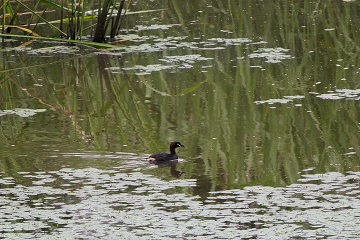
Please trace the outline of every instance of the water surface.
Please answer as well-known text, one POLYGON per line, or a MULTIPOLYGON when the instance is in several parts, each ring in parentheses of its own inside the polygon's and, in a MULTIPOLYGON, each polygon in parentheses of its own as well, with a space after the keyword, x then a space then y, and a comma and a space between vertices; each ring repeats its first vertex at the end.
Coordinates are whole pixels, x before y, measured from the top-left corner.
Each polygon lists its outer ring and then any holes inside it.
POLYGON ((356 2, 309 2, 304 3, 228 1, 200 1, 188 4, 178 1, 133 4, 133 10, 167 8, 163 11, 128 17, 117 40, 130 39, 111 51, 95 50, 87 47, 35 42, 21 46, 25 41, 2 39, 0 77, 0 238, 9 239, 99 239, 232 239, 290 239, 359 238, 359 100, 360 95, 359 78, 359 9, 356 2), (144 159, 151 153, 167 151, 169 142, 176 139, 187 147, 178 150, 179 161, 173 164, 151 165, 144 159))

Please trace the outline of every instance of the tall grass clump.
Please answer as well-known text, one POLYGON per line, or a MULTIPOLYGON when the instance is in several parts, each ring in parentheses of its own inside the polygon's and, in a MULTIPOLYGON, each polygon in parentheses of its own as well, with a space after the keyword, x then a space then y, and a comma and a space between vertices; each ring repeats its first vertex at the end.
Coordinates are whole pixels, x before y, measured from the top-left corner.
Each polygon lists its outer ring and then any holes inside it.
POLYGON ((58 38, 64 40, 82 40, 84 35, 91 36, 90 39, 94 42, 103 43, 109 39, 113 39, 119 33, 121 24, 131 0, 104 0, 97 3, 91 0, 79 2, 72 0, 50 1, 52 0, 36 0, 33 2, 24 2, 20 0, 4 0, 0 10, 3 16, 0 16, 1 26, 1 35, 6 36, 30 36, 58 38))

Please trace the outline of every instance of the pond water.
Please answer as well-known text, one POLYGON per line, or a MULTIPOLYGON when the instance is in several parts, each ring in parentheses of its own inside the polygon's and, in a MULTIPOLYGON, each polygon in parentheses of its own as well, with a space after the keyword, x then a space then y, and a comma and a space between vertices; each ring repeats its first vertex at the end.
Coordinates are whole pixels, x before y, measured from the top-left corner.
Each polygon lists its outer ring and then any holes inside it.
POLYGON ((360 126, 359 101, 360 97, 359 19, 360 9, 356 1, 319 2, 315 1, 292 3, 280 1, 198 1, 185 4, 181 1, 134 2, 131 10, 166 9, 162 11, 127 16, 117 47, 109 50, 98 50, 87 47, 45 42, 30 42, 14 39, 2 39, 0 77, 0 239, 351 239, 360 238, 360 126), (177 149, 180 160, 157 165, 147 163, 146 158, 151 153, 167 151, 171 140, 181 141, 186 147, 177 149))

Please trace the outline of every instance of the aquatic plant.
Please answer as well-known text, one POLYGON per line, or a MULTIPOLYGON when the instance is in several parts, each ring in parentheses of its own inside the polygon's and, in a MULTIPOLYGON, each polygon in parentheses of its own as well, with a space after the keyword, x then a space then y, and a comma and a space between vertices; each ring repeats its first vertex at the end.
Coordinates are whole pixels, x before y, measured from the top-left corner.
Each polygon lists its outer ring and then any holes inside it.
MULTIPOLYGON (((74 43, 83 43, 83 40, 91 40, 97 43, 103 43, 110 39, 114 39, 119 33, 123 19, 127 12, 132 0, 106 0, 96 3, 93 1, 83 1, 79 3, 75 1, 63 0, 59 3, 49 0, 37 0, 32 3, 22 3, 24 1, 16 0, 14 1, 4 1, 0 9, 2 13, 1 26, 1 30, 0 36, 9 37, 25 37, 41 40, 52 40, 69 42, 74 43)), ((132 12, 129 14, 136 14, 156 11, 158 10, 151 10, 147 11, 132 12)), ((92 44, 95 47, 107 47, 104 45, 92 44)))

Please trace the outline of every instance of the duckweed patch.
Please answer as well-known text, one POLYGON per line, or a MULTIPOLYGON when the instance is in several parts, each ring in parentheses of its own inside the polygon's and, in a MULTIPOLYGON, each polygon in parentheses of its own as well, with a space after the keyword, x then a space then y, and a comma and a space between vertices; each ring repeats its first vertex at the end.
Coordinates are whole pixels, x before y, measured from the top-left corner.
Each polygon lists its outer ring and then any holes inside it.
POLYGON ((157 72, 175 68, 173 66, 169 66, 158 64, 153 64, 151 65, 144 66, 138 65, 136 65, 132 67, 123 67, 125 68, 115 67, 107 68, 107 70, 109 70, 113 73, 117 73, 121 70, 126 71, 132 71, 136 72, 133 74, 138 75, 145 75, 150 74, 153 72, 157 72))
POLYGON ((198 54, 191 54, 193 55, 175 56, 167 56, 164 58, 159 60, 166 64, 170 64, 169 65, 157 64, 148 65, 146 66, 136 65, 132 67, 115 67, 105 68, 108 70, 112 72, 113 73, 118 73, 122 71, 134 71, 135 76, 136 75, 146 75, 150 74, 154 72, 158 72, 167 70, 176 69, 180 69, 193 68, 193 65, 198 61, 204 61, 213 59, 211 58, 205 58, 198 54))
POLYGON ((45 109, 31 109, 15 108, 16 109, 8 110, 0 110, 0 117, 5 115, 9 115, 14 114, 20 117, 25 118, 33 116, 37 114, 38 113, 44 112, 47 110, 45 109))
POLYGON ((249 43, 253 41, 247 38, 210 38, 209 41, 217 42, 218 43, 222 43, 226 45, 239 45, 245 43, 249 43))
MULTIPOLYGON (((308 93, 314 95, 318 98, 325 100, 342 100, 340 99, 349 100, 360 100, 360 89, 337 89, 334 91, 330 91, 326 93, 321 94, 316 92, 310 92, 308 93)), ((255 101, 254 103, 257 104, 269 104, 271 105, 277 103, 284 104, 289 103, 295 101, 293 100, 303 99, 306 97, 304 96, 299 95, 295 95, 293 96, 284 96, 284 98, 280 99, 272 99, 255 101)), ((295 104, 295 106, 301 106, 301 104, 295 104)))
POLYGON ((47 47, 43 48, 33 49, 28 51, 29 54, 79 54, 80 52, 80 48, 76 46, 50 46, 52 47, 47 47))
POLYGON ((261 48, 250 54, 249 57, 250 58, 265 58, 267 63, 279 63, 283 60, 287 59, 291 59, 292 57, 291 55, 287 54, 286 53, 290 51, 290 49, 278 48, 261 48))
POLYGON ((317 95, 316 97, 323 99, 334 100, 342 99, 351 100, 359 100, 360 98, 360 89, 336 89, 335 92, 326 93, 317 95))
POLYGON ((278 103, 283 104, 291 102, 293 102, 293 100, 300 99, 302 99, 306 97, 304 96, 299 95, 296 95, 292 96, 284 96, 284 98, 282 99, 272 99, 260 101, 255 101, 255 104, 265 104, 265 103, 269 104, 273 104, 278 103))
POLYGON ((334 237, 347 239, 357 237, 360 221, 359 172, 350 172, 346 175, 335 172, 323 174, 306 174, 295 184, 280 188, 260 186, 251 186, 245 188, 210 192, 208 196, 203 202, 199 196, 191 194, 197 183, 192 179, 162 180, 150 175, 138 172, 123 173, 116 170, 102 170, 95 168, 76 169, 72 168, 63 168, 57 171, 31 173, 21 172, 18 178, 0 177, 0 200, 0 237, 8 239, 22 238, 27 239, 69 238, 82 238, 91 239, 104 238, 151 239, 188 238, 224 239, 235 238, 321 238, 334 237), (23 178, 31 179, 32 183, 28 186, 21 184, 23 178))
POLYGON ((285 103, 292 102, 292 100, 290 99, 268 99, 270 100, 259 101, 255 101, 256 104, 262 104, 266 103, 270 104, 279 103, 283 104, 285 103))
POLYGON ((179 24, 168 24, 166 25, 155 24, 147 26, 141 25, 137 25, 136 24, 135 29, 140 31, 149 30, 159 30, 157 29, 165 30, 170 29, 170 28, 175 26, 179 26, 179 24))

